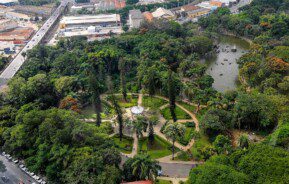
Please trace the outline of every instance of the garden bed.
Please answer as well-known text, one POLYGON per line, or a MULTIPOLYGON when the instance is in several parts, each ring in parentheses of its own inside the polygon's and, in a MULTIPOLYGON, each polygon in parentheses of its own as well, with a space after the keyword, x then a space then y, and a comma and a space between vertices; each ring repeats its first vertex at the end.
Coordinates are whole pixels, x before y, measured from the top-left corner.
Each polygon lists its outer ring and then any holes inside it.
POLYGON ((151 146, 149 143, 148 137, 143 138, 139 139, 138 153, 146 153, 152 157, 150 158, 156 159, 164 157, 172 154, 171 148, 172 146, 169 142, 163 139, 156 135, 153 143, 151 146))
POLYGON ((160 108, 162 106, 168 103, 168 101, 166 101, 166 100, 155 97, 145 96, 143 96, 143 98, 142 105, 147 108, 152 108, 150 109, 156 110, 160 108))
MULTIPOLYGON (((179 119, 191 119, 191 117, 187 113, 177 106, 176 105, 175 111, 177 118, 177 119, 181 120, 179 119)), ((172 119, 169 107, 164 108, 162 111, 161 109, 161 113, 166 120, 170 120, 172 119)))
POLYGON ((123 135, 122 141, 120 141, 119 136, 118 134, 112 137, 112 138, 115 144, 117 149, 121 152, 126 154, 130 154, 132 152, 133 144, 133 138, 123 135))

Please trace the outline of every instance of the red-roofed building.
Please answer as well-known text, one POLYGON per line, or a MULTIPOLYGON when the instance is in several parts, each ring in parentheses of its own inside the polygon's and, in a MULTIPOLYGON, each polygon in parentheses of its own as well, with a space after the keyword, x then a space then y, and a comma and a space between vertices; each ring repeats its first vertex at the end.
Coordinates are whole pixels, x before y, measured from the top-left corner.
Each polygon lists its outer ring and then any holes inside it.
POLYGON ((145 181, 139 181, 129 182, 125 182, 121 184, 153 184, 153 182, 148 180, 143 180, 145 181))
POLYGON ((152 13, 149 12, 145 12, 144 11, 143 16, 145 19, 146 20, 149 22, 151 22, 153 20, 153 16, 152 13))
POLYGON ((217 1, 210 1, 210 5, 218 7, 225 7, 225 3, 217 1))
POLYGON ((186 5, 181 7, 181 11, 188 12, 189 11, 193 11, 201 8, 193 5, 186 5))

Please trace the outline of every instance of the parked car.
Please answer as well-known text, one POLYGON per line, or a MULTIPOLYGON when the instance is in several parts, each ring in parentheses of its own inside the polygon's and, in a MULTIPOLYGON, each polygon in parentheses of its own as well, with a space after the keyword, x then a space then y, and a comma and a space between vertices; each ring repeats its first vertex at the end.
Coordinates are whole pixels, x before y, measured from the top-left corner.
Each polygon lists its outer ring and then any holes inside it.
POLYGON ((20 162, 16 159, 11 160, 16 164, 20 162))

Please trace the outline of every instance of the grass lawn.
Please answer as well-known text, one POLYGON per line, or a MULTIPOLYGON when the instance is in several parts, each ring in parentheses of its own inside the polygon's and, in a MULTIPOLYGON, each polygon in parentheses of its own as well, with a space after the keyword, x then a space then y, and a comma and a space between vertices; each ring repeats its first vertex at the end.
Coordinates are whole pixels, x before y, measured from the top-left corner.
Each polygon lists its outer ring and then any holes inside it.
POLYGON ((178 101, 177 103, 178 103, 186 109, 191 112, 194 113, 197 107, 189 104, 182 101, 178 101))
POLYGON ((185 146, 192 140, 190 139, 193 139, 196 133, 195 132, 195 126, 194 122, 189 122, 185 124, 186 126, 185 134, 182 138, 178 140, 179 143, 185 146))
POLYGON ((172 181, 168 180, 157 179, 155 183, 156 184, 172 184, 172 181))
POLYGON ((200 150, 207 146, 210 146, 211 144, 208 137, 206 135, 200 134, 199 134, 198 138, 195 139, 195 143, 194 144, 190 150, 186 152, 182 151, 175 159, 175 160, 184 161, 190 161, 192 160, 199 161, 203 160, 203 156, 200 150))
POLYGON ((208 109, 205 107, 204 107, 200 109, 196 115, 197 118, 200 122, 207 111, 208 109))
MULTIPOLYGON (((83 118, 91 119, 95 119, 96 117, 96 115, 94 107, 91 105, 89 105, 85 107, 81 110, 81 114, 85 117, 83 118)), ((110 118, 114 115, 114 111, 112 107, 106 103, 103 102, 102 104, 102 108, 103 112, 101 114, 101 118, 105 119, 110 118)))
POLYGON ((116 147, 119 151, 123 153, 128 154, 132 152, 133 142, 133 138, 125 136, 124 135, 121 142, 119 139, 119 135, 116 135, 112 137, 113 140, 116 145, 116 147))
POLYGON ((147 137, 139 139, 139 143, 138 152, 139 153, 143 152, 146 153, 151 156, 151 158, 155 159, 167 156, 172 154, 171 147, 172 145, 167 141, 156 135, 155 134, 155 139, 153 145, 149 145, 149 141, 147 137))
MULTIPOLYGON (((175 112, 178 120, 179 119, 191 119, 191 118, 187 113, 177 106, 176 105, 175 112)), ((162 111, 161 109, 161 114, 163 115, 165 119, 169 120, 172 119, 169 107, 164 108, 162 111)))
POLYGON ((198 160, 202 160, 202 155, 199 150, 207 146, 210 146, 211 144, 209 138, 209 137, 202 133, 200 133, 199 137, 196 139, 194 144, 190 150, 192 154, 194 159, 198 160))
POLYGON ((167 101, 156 97, 144 96, 143 97, 142 105, 145 107, 150 108, 155 110, 160 108, 162 106, 168 103, 167 101))
MULTIPOLYGON (((126 103, 123 99, 123 96, 121 95, 115 95, 116 98, 119 104, 122 108, 127 108, 132 107, 137 105, 138 101, 138 95, 127 95, 127 101, 126 103)), ((107 98, 109 102, 110 101, 111 101, 109 97, 107 98)))

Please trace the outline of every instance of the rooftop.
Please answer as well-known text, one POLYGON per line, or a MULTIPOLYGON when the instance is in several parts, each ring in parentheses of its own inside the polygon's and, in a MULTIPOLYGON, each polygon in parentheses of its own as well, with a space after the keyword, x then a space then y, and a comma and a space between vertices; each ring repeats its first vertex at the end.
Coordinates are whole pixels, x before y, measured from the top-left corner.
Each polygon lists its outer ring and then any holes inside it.
POLYGON ((151 181, 147 180, 143 181, 137 181, 131 182, 121 183, 124 184, 153 184, 151 181))
POLYGON ((159 8, 155 11, 152 13, 153 17, 160 18, 158 17, 167 16, 174 16, 174 15, 171 11, 164 8, 160 8, 162 7, 159 8))
POLYGON ((152 13, 148 12, 144 12, 143 15, 144 18, 148 21, 152 21, 153 20, 153 16, 152 13))
POLYGON ((120 15, 116 14, 101 14, 97 15, 93 15, 77 16, 71 16, 63 17, 63 19, 61 21, 62 24, 80 24, 97 23, 114 22, 120 22, 120 15))
POLYGON ((140 10, 130 10, 129 12, 129 16, 130 15, 132 19, 143 19, 143 16, 140 10))
POLYGON ((192 5, 186 5, 181 7, 183 11, 191 11, 199 9, 200 7, 192 5))
POLYGON ((14 3, 17 3, 19 1, 17 0, 0 0, 0 4, 14 3))

